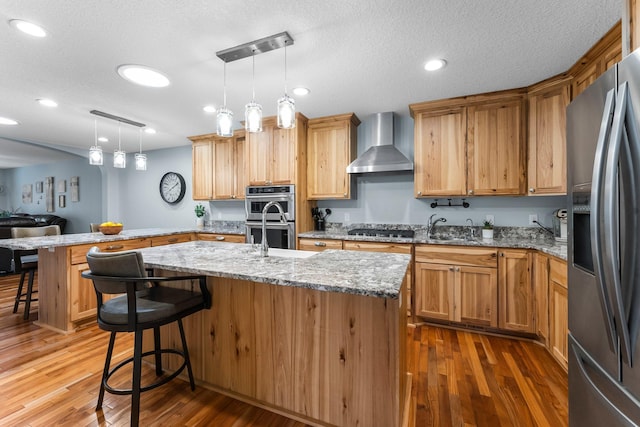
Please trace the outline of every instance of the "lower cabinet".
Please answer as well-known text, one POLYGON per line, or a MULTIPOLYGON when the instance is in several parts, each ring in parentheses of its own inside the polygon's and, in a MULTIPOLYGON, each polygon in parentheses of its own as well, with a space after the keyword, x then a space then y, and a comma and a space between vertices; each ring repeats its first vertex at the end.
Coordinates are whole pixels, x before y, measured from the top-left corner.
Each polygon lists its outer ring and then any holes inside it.
POLYGON ((495 328, 498 326, 498 299, 496 250, 492 248, 458 248, 441 246, 417 245, 415 251, 415 312, 417 316, 435 320, 450 321, 495 328))
POLYGON ((531 278, 532 254, 530 250, 510 249, 500 249, 498 263, 499 281, 499 298, 500 304, 499 325, 500 329, 528 333, 535 333, 534 314, 534 298, 531 278))
POLYGON ((567 263, 554 259, 550 259, 549 266, 549 340, 548 345, 551 353, 565 369, 568 367, 568 298, 567 273, 567 263))
POLYGON ((229 234, 209 233, 197 233, 197 240, 208 241, 215 241, 237 243, 246 243, 246 235, 229 234))
POLYGON ((343 250, 343 244, 342 240, 324 239, 298 238, 298 246, 299 250, 313 251, 320 252, 325 250, 332 249, 343 250))
POLYGON ((535 332, 541 342, 547 345, 549 336, 549 257, 542 253, 536 253, 534 256, 533 279, 535 315, 535 332))

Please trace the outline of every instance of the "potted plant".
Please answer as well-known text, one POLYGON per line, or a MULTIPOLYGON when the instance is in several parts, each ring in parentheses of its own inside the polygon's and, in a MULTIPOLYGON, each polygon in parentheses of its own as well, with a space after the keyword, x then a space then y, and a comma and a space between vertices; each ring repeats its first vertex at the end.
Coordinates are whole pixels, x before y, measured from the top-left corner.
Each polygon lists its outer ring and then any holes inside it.
POLYGON ((206 213, 206 209, 205 209, 204 205, 203 205, 199 203, 196 205, 194 210, 197 218, 196 221, 196 225, 199 229, 204 227, 204 217, 206 213))
POLYGON ((483 221, 482 232, 482 238, 488 240, 492 240, 493 238, 493 234, 494 230, 493 229, 493 225, 492 221, 488 220, 483 221))

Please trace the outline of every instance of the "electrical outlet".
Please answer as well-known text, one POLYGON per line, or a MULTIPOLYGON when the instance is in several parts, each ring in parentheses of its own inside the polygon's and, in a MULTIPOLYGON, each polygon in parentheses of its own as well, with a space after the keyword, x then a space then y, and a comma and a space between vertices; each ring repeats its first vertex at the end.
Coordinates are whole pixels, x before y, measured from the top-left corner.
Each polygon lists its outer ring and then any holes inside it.
POLYGON ((538 220, 538 218, 537 214, 529 214, 529 225, 535 225, 538 220))
POLYGON ((344 216, 344 222, 347 223, 350 221, 350 215, 349 213, 345 213, 344 216))
POLYGON ((485 218, 485 220, 491 222, 491 224, 495 224, 495 222, 494 215, 486 215, 485 218))

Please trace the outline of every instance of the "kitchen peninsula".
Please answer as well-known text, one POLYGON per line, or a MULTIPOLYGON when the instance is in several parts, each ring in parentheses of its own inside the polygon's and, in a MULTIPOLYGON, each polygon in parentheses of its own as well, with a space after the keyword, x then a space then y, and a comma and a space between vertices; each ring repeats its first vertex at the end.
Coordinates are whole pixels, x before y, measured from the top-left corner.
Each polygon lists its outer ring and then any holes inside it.
MULTIPOLYGON (((73 271, 62 274, 73 258, 86 255, 87 245, 117 245, 121 250, 139 245, 147 266, 168 274, 190 273, 208 275, 207 283, 213 296, 213 308, 191 315, 185 322, 194 373, 199 384, 239 399, 314 425, 335 425, 400 426, 407 415, 404 409, 410 396, 405 354, 406 326, 406 275, 410 260, 409 255, 332 251, 317 253, 272 250, 269 258, 262 258, 251 245, 198 241, 151 247, 153 239, 165 236, 138 229, 113 241, 92 233, 96 241, 55 242, 37 238, 20 245, 40 248, 40 314, 74 306, 74 299, 68 296, 74 286, 73 281, 63 280, 74 275, 73 271)), ((164 342, 177 342, 176 332, 168 328, 162 332, 164 342)), ((91 283, 84 283, 85 291, 93 293, 91 283)), ((174 231, 172 235, 186 234, 174 231)))

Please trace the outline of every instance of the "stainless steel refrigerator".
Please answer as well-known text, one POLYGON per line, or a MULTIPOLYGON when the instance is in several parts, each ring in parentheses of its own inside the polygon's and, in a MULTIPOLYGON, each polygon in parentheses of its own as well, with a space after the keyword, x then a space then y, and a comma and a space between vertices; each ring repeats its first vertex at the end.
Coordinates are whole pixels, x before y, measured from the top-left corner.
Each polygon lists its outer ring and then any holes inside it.
POLYGON ((636 51, 600 77, 567 107, 567 136, 569 228, 568 250, 569 306, 569 423, 572 427, 640 425, 640 343, 638 339, 640 318, 640 52, 636 51))

